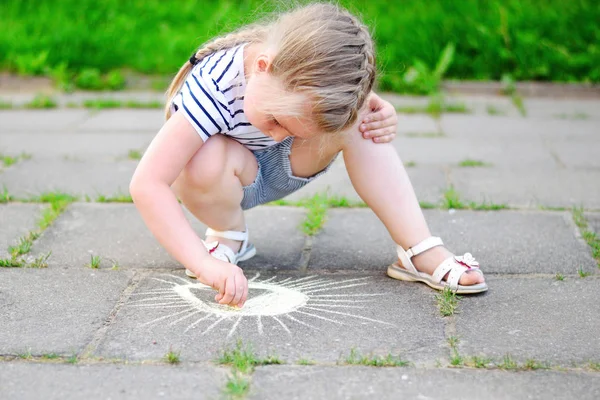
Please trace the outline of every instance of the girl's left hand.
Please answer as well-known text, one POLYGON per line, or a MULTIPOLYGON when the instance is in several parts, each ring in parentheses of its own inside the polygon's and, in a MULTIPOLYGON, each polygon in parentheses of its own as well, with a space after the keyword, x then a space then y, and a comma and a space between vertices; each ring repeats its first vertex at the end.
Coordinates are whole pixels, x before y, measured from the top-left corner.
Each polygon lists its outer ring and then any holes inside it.
POLYGON ((372 91, 367 100, 367 106, 370 111, 365 116, 359 126, 359 129, 365 139, 372 139, 376 143, 385 143, 390 142, 394 139, 396 135, 398 118, 395 109, 392 104, 382 99, 374 93, 372 91))

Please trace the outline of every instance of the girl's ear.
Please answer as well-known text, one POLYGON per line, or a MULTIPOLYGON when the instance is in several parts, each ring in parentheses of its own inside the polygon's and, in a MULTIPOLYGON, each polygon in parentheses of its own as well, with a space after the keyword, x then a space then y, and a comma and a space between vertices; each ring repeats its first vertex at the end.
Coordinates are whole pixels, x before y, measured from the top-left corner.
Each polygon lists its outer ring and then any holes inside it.
POLYGON ((269 56, 265 54, 260 54, 257 58, 255 62, 255 72, 269 72, 270 68, 271 68, 271 60, 269 56))

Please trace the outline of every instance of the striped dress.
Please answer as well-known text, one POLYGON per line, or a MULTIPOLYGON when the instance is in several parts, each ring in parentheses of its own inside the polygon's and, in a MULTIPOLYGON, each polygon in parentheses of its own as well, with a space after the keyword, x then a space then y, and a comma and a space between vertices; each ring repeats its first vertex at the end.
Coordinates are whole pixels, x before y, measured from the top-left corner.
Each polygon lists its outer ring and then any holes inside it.
POLYGON ((244 73, 243 44, 229 49, 218 51, 204 58, 191 71, 178 94, 174 97, 171 107, 172 112, 182 110, 185 116, 205 142, 213 134, 221 134, 226 135, 236 140, 250 150, 260 150, 274 145, 278 143, 263 133, 248 122, 243 110, 243 105, 246 82, 244 73))

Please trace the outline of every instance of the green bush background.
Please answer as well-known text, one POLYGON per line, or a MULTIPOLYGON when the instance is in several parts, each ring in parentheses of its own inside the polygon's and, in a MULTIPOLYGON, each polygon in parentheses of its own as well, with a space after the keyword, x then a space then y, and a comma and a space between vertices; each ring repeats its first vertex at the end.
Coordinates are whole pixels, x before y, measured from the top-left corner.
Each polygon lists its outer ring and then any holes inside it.
MULTIPOLYGON (((343 5, 360 14, 373 31, 377 42, 381 85, 385 89, 402 89, 401 75, 419 58, 433 67, 447 43, 456 44, 456 52, 446 78, 478 80, 499 80, 503 74, 509 74, 517 80, 600 82, 600 0, 369 0, 365 1, 340 1, 343 5)), ((1 0, 0 5, 0 68, 25 74, 43 73, 46 67, 80 71, 86 68, 96 68, 103 72, 124 67, 147 74, 173 74, 196 47, 213 36, 254 20, 283 2, 273 2, 261 0, 200 0, 1 0)))

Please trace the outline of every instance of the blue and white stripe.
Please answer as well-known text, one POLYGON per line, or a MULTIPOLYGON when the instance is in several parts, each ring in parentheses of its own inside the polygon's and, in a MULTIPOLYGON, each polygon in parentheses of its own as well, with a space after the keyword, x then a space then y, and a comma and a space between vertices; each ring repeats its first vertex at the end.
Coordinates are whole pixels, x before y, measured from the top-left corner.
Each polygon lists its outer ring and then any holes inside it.
POLYGON ((172 103, 172 111, 181 109, 186 117, 204 141, 214 134, 222 134, 232 137, 250 150, 259 150, 272 146, 277 143, 250 124, 245 115, 243 109, 246 85, 244 71, 243 49, 245 44, 228 49, 219 51, 206 57, 192 69, 181 90, 175 97, 172 103))

